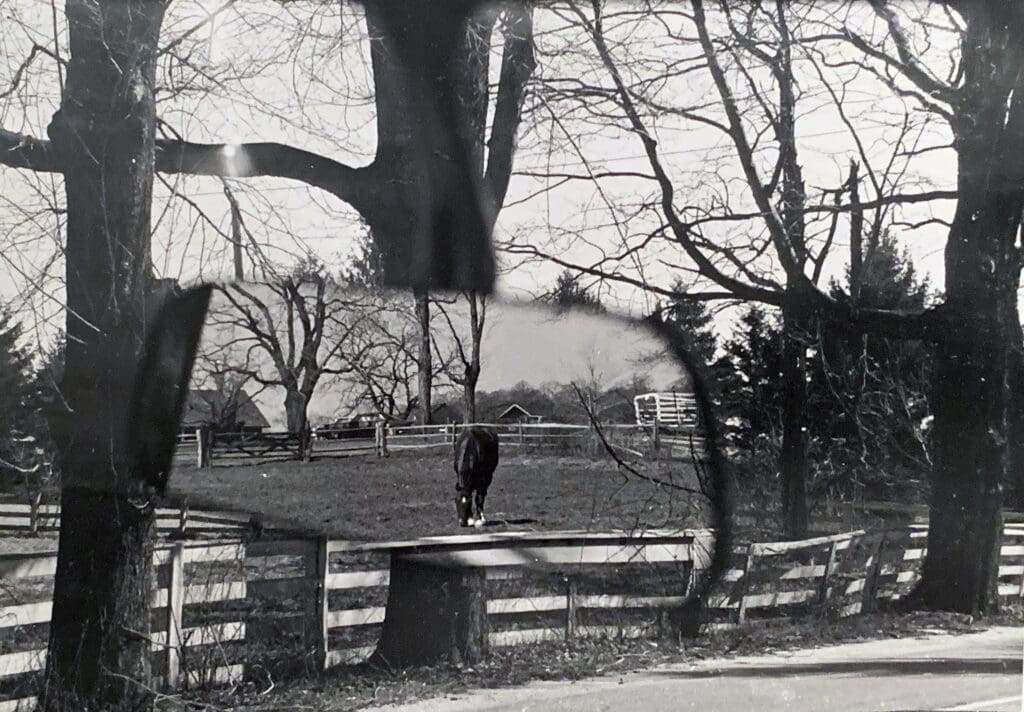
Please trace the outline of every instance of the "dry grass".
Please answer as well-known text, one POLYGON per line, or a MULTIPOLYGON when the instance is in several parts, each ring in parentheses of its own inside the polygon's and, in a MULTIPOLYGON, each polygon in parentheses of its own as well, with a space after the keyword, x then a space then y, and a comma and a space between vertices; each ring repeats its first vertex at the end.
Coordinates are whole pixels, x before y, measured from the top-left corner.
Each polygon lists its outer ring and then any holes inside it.
MULTIPOLYGON (((286 524, 297 529, 357 540, 393 540, 429 535, 466 533, 456 523, 454 503, 455 476, 448 451, 425 454, 401 453, 388 458, 364 457, 315 461, 311 463, 285 462, 206 469, 184 468, 172 474, 172 492, 208 507, 263 512, 269 522, 286 524)), ((620 472, 612 460, 513 454, 503 456, 487 499, 486 511, 491 522, 488 531, 508 529, 525 530, 591 529, 702 525, 687 505, 688 494, 620 472)), ((661 478, 692 487, 696 484, 690 464, 679 460, 645 464, 646 471, 661 478)))
POLYGON ((496 650, 484 663, 473 667, 442 666, 392 671, 361 666, 335 669, 319 677, 272 686, 270 680, 262 680, 203 699, 167 699, 161 710, 232 710, 254 712, 300 709, 312 712, 340 712, 420 699, 461 694, 473 689, 518 686, 534 680, 570 680, 603 675, 615 675, 662 664, 815 647, 893 637, 921 636, 938 631, 965 633, 983 629, 986 624, 1021 625, 1024 619, 1019 607, 982 624, 956 614, 920 613, 899 616, 882 613, 859 616, 834 622, 818 617, 733 630, 682 643, 645 640, 623 641, 606 640, 580 641, 570 646, 562 644, 543 644, 496 650))

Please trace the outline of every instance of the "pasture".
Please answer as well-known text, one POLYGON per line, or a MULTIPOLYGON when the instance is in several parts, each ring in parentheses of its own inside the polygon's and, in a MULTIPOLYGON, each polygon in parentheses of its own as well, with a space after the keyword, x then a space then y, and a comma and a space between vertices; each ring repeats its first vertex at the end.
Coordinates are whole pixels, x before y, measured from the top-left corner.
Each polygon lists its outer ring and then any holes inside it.
MULTIPOLYGON (((268 522, 353 540, 393 540, 433 535, 469 533, 457 525, 455 509, 455 477, 450 450, 398 453, 387 458, 357 457, 300 463, 284 461, 200 469, 193 467, 177 468, 171 478, 171 493, 211 507, 264 513, 268 522)), ((698 527, 706 523, 695 509, 700 498, 670 485, 659 484, 620 470, 611 458, 589 458, 520 453, 503 453, 486 501, 487 531, 646 528, 673 526, 698 527)), ((691 463, 679 460, 644 462, 642 474, 691 489, 698 485, 691 463)))

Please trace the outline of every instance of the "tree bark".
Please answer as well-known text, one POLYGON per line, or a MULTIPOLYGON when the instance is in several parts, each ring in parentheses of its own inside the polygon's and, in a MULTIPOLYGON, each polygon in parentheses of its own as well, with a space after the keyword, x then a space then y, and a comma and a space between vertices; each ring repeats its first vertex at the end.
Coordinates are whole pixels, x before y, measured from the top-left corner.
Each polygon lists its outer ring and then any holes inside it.
POLYGON ((445 660, 457 663, 474 664, 483 659, 488 649, 488 622, 486 608, 486 578, 484 569, 451 567, 410 562, 399 555, 392 555, 391 576, 384 623, 378 646, 371 660, 392 667, 431 665, 445 660))
POLYGON ((148 632, 153 508, 148 501, 134 501, 141 488, 126 438, 130 395, 145 328, 147 294, 150 284, 150 212, 155 150, 155 60, 165 4, 158 1, 126 0, 106 1, 68 0, 66 8, 70 49, 64 97, 47 131, 64 170, 67 205, 66 271, 67 279, 67 348, 62 390, 72 412, 54 424, 63 472, 62 515, 46 675, 41 704, 47 710, 136 710, 146 706, 151 694, 148 632))
POLYGON ((466 372, 463 387, 464 423, 473 423, 477 422, 476 404, 476 386, 478 378, 478 373, 466 372))
POLYGON ((419 327, 419 340, 417 360, 418 376, 418 400, 420 412, 420 423, 426 425, 432 423, 433 410, 432 405, 432 393, 433 377, 429 295, 426 291, 416 291, 414 295, 416 316, 419 327))
POLYGON ((1006 506, 1019 511, 1024 509, 1024 333, 1021 328, 1019 311, 1008 325, 1010 333, 1009 390, 1010 394, 1009 403, 1009 462, 1006 483, 1007 492, 1005 500, 1006 506))
POLYGON ((290 434, 300 434, 305 430, 307 423, 307 416, 308 398, 300 390, 294 389, 289 389, 286 391, 285 404, 287 429, 290 434))
POLYGON ((966 29, 962 41, 963 87, 953 120, 954 144, 958 159, 958 202, 945 251, 947 334, 938 348, 932 394, 935 421, 928 546, 920 582, 909 598, 910 605, 984 615, 996 611, 1001 525, 1002 485, 1006 477, 1009 448, 1010 363, 1019 331, 1016 303, 1020 277, 1020 255, 1016 244, 1024 201, 1024 164, 1018 156, 1024 137, 1024 42, 1024 18, 1017 7, 986 3, 965 6, 966 29))
POLYGON ((808 530, 808 512, 806 487, 808 471, 805 414, 807 399, 805 337, 805 323, 789 310, 783 308, 783 390, 782 441, 780 459, 780 468, 782 487, 782 510, 784 535, 790 540, 805 538, 808 530))

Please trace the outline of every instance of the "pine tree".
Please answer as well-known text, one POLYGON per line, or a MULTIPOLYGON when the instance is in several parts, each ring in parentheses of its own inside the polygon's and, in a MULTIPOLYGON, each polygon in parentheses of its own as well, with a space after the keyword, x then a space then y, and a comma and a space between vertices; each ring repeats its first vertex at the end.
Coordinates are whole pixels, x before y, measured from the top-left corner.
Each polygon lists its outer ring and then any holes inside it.
POLYGON ((578 281, 578 277, 573 275, 569 270, 565 270, 559 276, 551 292, 545 297, 545 301, 553 305, 560 310, 572 308, 578 308, 600 313, 604 313, 605 309, 601 302, 599 297, 591 293, 587 288, 580 285, 578 281))
MULTIPOLYGON (((682 298, 677 298, 661 309, 661 318, 664 323, 680 331, 686 339, 694 357, 703 364, 709 365, 714 362, 717 345, 717 339, 712 327, 713 317, 708 311, 706 302, 682 298)), ((680 293, 684 292, 683 284, 677 282, 674 289, 680 293)))
POLYGON ((24 481, 24 476, 34 470, 40 459, 38 438, 41 422, 37 392, 35 386, 30 352, 22 344, 24 330, 7 308, 0 306, 0 482, 5 490, 24 481))

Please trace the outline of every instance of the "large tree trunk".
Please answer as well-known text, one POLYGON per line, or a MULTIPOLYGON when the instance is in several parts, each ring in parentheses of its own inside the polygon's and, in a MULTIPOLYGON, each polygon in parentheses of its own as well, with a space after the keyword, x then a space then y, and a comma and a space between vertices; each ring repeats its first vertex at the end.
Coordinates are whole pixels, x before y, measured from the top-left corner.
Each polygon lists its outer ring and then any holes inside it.
MULTIPOLYGON (((946 301, 952 323, 945 340, 938 348, 931 401, 935 418, 933 471, 931 481, 929 541, 921 581, 910 600, 918 606, 983 615, 996 610, 1001 525, 1002 485, 1007 473, 1009 436, 1010 362, 1019 328, 1014 328, 1019 271, 1014 243, 1022 207, 1021 194, 991 195, 970 187, 961 178, 960 199, 946 251, 946 301)), ((962 176, 971 174, 961 165, 962 176)))
POLYGON ((966 7, 967 28, 962 41, 964 84, 953 125, 958 161, 958 202, 945 251, 946 307, 950 325, 938 350, 932 395, 935 420, 929 539, 921 580, 909 599, 913 605, 976 614, 992 612, 998 607, 997 589, 1001 526, 1001 488, 1006 475, 1008 442, 1009 366, 1013 341, 1018 335, 1016 303, 1021 263, 1016 245, 1024 202, 1024 164, 1018 156, 1024 139, 1024 45, 1021 40, 1023 25, 1016 6, 982 3, 966 7))
POLYGON ((486 608, 486 578, 484 569, 411 562, 394 554, 391 563, 391 581, 383 626, 378 646, 371 660, 393 667, 432 665, 444 660, 474 665, 486 655, 488 647, 488 622, 486 608))
POLYGON ((415 311, 419 328, 419 340, 417 360, 418 374, 418 399, 421 424, 427 425, 432 423, 433 410, 432 405, 432 394, 433 376, 429 296, 425 291, 418 291, 414 293, 415 305, 415 311))
POLYGON ((64 169, 67 204, 67 349, 62 391, 72 413, 54 424, 63 469, 62 516, 43 705, 48 710, 135 710, 144 708, 151 695, 148 630, 153 512, 151 503, 131 501, 138 487, 126 440, 127 414, 133 369, 137 367, 145 323, 146 292, 150 278, 150 213, 155 141, 154 61, 165 4, 161 2, 68 0, 66 7, 70 48, 65 94, 48 132, 64 169))
POLYGON ((307 424, 307 416, 308 398, 300 391, 296 389, 288 389, 286 392, 285 404, 287 428, 288 432, 292 434, 302 433, 305 429, 307 424))
POLYGON ((463 389, 464 422, 469 423, 475 423, 477 418, 476 405, 476 388, 478 377, 478 373, 473 369, 468 369, 464 376, 463 389))
POLYGON ((1019 313, 1016 313, 1008 327, 1010 331, 1009 395, 1009 462, 1006 482, 1007 492, 1005 500, 1008 507, 1017 510, 1024 510, 1024 336, 1019 319, 1019 313))
POLYGON ((782 511, 784 535, 790 539, 805 538, 808 528, 808 513, 806 487, 808 469, 807 456, 807 437, 804 420, 807 400, 805 338, 806 333, 802 323, 789 309, 783 309, 783 382, 782 444, 780 458, 780 467, 782 487, 782 511))

